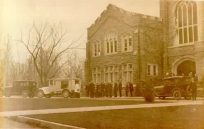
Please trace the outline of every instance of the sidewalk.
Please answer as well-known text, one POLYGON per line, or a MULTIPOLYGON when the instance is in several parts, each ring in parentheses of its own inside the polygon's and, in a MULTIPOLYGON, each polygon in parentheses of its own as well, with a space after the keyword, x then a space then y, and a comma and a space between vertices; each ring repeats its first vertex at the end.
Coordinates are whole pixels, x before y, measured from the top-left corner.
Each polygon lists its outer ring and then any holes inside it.
POLYGON ((203 101, 197 100, 199 101, 179 101, 172 103, 152 103, 146 104, 128 105, 123 105, 111 106, 107 106, 89 107, 84 107, 72 108, 68 108, 50 109, 33 110, 15 111, 10 111, 0 112, 0 117, 18 116, 25 115, 32 115, 43 114, 60 113, 78 112, 96 111, 106 110, 110 110, 127 109, 144 108, 161 107, 181 106, 192 105, 203 105, 203 101))
POLYGON ((14 121, 10 119, 4 118, 0 118, 1 122, 0 123, 0 129, 40 129, 42 128, 34 127, 33 126, 23 123, 19 123, 21 122, 14 121))

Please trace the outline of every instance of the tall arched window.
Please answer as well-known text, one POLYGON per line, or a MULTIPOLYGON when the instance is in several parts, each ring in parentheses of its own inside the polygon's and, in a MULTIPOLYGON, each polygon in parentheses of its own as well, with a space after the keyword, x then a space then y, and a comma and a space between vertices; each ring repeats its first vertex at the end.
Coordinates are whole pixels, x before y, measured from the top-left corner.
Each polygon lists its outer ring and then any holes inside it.
POLYGON ((118 49, 118 37, 117 33, 110 33, 106 35, 104 40, 105 42, 105 54, 113 54, 117 53, 118 49))
POLYGON ((193 43, 194 42, 198 40, 198 32, 197 15, 197 6, 195 2, 183 1, 179 3, 178 2, 176 9, 176 16, 177 22, 176 24, 177 28, 177 32, 179 40, 179 44, 193 43))

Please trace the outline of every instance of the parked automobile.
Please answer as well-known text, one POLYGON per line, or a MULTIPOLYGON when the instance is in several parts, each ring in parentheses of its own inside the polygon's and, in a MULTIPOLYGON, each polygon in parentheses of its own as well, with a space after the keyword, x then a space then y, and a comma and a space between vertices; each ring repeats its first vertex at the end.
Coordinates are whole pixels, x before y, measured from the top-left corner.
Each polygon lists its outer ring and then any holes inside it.
POLYGON ((162 83, 163 84, 159 86, 155 86, 154 89, 155 96, 159 97, 160 98, 165 99, 165 97, 174 97, 176 99, 181 99, 181 97, 184 97, 186 99, 190 99, 192 94, 190 93, 192 92, 191 83, 190 77, 182 76, 175 76, 171 77, 168 77, 163 79, 162 83))
POLYGON ((38 97, 43 98, 41 97, 45 97, 49 98, 53 96, 61 95, 65 98, 71 97, 80 98, 80 91, 81 87, 80 89, 81 81, 80 83, 79 79, 63 78, 53 78, 55 79, 50 79, 49 82, 48 86, 40 88, 39 89, 38 93, 38 97))
POLYGON ((20 95, 24 97, 34 97, 36 93, 37 89, 37 83, 35 81, 25 80, 19 80, 17 81, 12 81, 14 82, 10 85, 6 86, 3 88, 2 87, 3 94, 4 96, 9 97, 15 95, 20 95))

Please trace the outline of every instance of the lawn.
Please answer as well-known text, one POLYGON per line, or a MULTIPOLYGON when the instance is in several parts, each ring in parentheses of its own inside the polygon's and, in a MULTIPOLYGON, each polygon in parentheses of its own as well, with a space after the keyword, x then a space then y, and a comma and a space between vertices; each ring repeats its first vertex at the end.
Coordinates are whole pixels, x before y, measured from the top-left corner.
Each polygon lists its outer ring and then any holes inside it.
MULTIPOLYGON (((87 107, 100 106, 104 106, 121 105, 126 105, 141 104, 146 103, 145 101, 141 100, 108 100, 86 99, 46 99, 47 98, 40 99, 36 98, 32 99, 14 98, 3 98, 5 99, 1 99, 0 107, 3 108, 0 111, 4 111, 23 110, 28 110, 47 109, 64 108, 83 107, 87 107), (1 106, 3 105, 4 107, 1 106)), ((159 102, 154 102, 157 103, 159 102)))
POLYGON ((59 123, 71 125, 88 128, 89 129, 204 129, 204 107, 203 105, 201 106, 182 106, 170 107, 152 108, 134 109, 120 110, 102 111, 98 111, 78 113, 70 113, 56 114, 36 115, 28 116, 30 117, 59 123))

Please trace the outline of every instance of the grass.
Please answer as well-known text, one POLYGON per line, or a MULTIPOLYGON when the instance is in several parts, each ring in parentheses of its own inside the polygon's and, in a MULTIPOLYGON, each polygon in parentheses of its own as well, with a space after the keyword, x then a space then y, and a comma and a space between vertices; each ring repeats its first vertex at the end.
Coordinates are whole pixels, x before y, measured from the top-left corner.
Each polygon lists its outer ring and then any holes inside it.
POLYGON ((33 115, 28 117, 30 117, 59 123, 71 125, 88 128, 89 129, 204 129, 204 106, 178 106, 174 107, 169 107, 153 108, 133 109, 121 110, 99 111, 88 112, 78 113, 70 113, 54 114, 38 115, 33 115))
MULTIPOLYGON (((36 98, 32 99, 26 99, 20 98, 22 99, 14 98, 4 99, 6 98, 2 99, 0 106, 1 105, 5 106, 0 111, 5 111, 24 110, 30 110, 45 109, 49 109, 64 108, 83 107, 103 106, 122 105, 129 105, 147 103, 142 100, 106 100, 88 99, 45 99, 47 98, 40 99, 36 98)), ((159 102, 154 102, 157 103, 159 102)))

